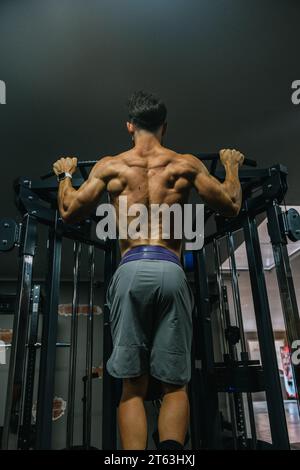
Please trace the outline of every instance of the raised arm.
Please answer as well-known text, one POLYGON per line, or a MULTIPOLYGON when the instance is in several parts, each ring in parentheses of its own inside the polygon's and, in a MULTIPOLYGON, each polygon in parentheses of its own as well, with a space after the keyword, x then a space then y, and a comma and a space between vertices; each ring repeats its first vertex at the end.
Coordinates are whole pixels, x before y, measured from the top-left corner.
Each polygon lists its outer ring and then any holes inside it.
MULTIPOLYGON (((58 198, 58 204, 60 215, 65 222, 72 223, 76 223, 88 217, 96 207, 108 181, 109 171, 109 164, 111 160, 111 157, 105 157, 100 160, 92 169, 87 180, 82 184, 78 190, 73 189, 71 178, 67 177, 59 183, 58 198)), ((77 158, 68 157, 59 159, 53 166, 53 169, 56 175, 64 172, 72 174, 76 171, 77 162, 77 158)))
POLYGON ((226 174, 225 181, 222 183, 210 174, 204 164, 195 157, 193 157, 193 184, 203 199, 205 203, 213 209, 219 212, 222 216, 233 217, 237 216, 240 210, 242 201, 242 193, 238 173, 239 168, 242 164, 244 160, 244 155, 236 150, 225 149, 220 151, 220 159, 225 169, 226 174))

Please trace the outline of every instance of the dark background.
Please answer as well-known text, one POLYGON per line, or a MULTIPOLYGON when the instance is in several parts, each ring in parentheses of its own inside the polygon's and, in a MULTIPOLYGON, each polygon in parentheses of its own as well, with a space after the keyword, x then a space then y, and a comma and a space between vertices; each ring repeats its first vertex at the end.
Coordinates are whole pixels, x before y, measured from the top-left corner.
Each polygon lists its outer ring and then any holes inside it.
MULTIPOLYGON (((14 206, 12 183, 17 176, 37 177, 48 171, 59 156, 76 155, 81 159, 95 159, 105 155, 112 155, 132 145, 125 129, 127 96, 133 91, 141 88, 157 93, 165 100, 169 110, 169 127, 165 145, 182 152, 215 151, 225 147, 239 148, 250 158, 257 159, 261 168, 280 161, 289 169, 289 190, 286 200, 288 204, 300 204, 299 160, 300 156, 300 107, 291 103, 291 82, 300 78, 300 2, 296 0, 155 0, 149 2, 142 0, 0 0, 0 78, 7 84, 7 105, 0 105, 0 125, 1 191, 0 216, 14 216, 17 212, 14 206)), ((0 276, 13 275, 12 266, 3 260, 0 266, 0 276)))

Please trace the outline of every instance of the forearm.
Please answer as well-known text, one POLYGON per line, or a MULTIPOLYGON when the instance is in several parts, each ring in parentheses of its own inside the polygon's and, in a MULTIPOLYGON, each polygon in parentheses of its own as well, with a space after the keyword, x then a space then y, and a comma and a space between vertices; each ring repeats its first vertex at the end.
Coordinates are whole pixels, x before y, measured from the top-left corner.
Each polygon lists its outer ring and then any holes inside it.
POLYGON ((228 162, 224 166, 226 174, 224 183, 222 185, 223 189, 231 200, 235 207, 238 212, 241 208, 242 198, 242 192, 241 185, 239 179, 239 164, 235 162, 234 163, 228 162))
POLYGON ((65 178, 64 180, 59 183, 58 196, 58 206, 60 214, 63 219, 67 218, 69 214, 77 191, 73 188, 72 184, 72 180, 69 178, 65 178))

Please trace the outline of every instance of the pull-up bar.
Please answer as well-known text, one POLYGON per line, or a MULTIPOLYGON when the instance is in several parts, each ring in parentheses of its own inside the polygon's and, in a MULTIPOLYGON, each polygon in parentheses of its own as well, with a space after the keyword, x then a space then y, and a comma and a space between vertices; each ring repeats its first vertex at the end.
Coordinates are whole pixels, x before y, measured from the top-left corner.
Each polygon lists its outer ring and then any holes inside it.
MULTIPOLYGON (((205 161, 209 161, 217 163, 217 162, 220 158, 220 157, 219 153, 197 153, 192 155, 197 156, 200 160, 205 161)), ((79 161, 77 162, 77 166, 79 169, 93 166, 100 160, 88 160, 86 161, 79 161)), ((243 164, 247 166, 255 167, 257 166, 257 162, 256 161, 251 159, 245 158, 243 164)), ((54 172, 52 171, 40 177, 42 178, 40 179, 44 180, 53 176, 54 176, 54 172)))

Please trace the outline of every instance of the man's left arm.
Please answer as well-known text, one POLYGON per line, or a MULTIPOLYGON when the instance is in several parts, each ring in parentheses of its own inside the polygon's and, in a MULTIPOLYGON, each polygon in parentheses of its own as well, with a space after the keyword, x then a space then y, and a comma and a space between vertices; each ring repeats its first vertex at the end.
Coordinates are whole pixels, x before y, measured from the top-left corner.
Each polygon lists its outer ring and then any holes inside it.
MULTIPOLYGON (((72 185, 72 180, 69 176, 59 182, 58 197, 58 205, 60 214, 63 220, 68 223, 76 223, 90 216, 90 215, 96 207, 102 194, 106 187, 107 181, 107 173, 106 169, 108 161, 111 157, 105 157, 98 162, 92 169, 87 180, 82 184, 78 190, 75 190, 72 185)), ((54 173, 58 175, 63 172, 72 175, 75 173, 77 166, 77 158, 68 158, 60 158, 53 166, 54 173)))

